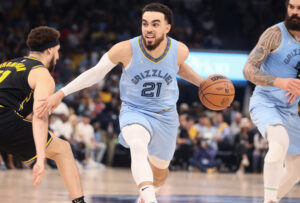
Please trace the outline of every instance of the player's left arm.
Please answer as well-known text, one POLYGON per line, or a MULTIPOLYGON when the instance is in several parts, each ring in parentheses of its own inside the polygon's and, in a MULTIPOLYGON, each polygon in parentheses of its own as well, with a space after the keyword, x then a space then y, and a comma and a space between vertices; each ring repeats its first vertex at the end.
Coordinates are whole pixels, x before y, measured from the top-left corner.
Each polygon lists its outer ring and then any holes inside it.
POLYGON ((33 115, 32 122, 33 136, 35 144, 37 160, 33 168, 33 176, 34 186, 38 186, 44 178, 45 172, 46 145, 48 132, 48 114, 38 118, 36 111, 39 100, 46 98, 54 92, 55 84, 53 79, 49 72, 47 68, 38 68, 30 71, 28 78, 28 83, 31 88, 34 89, 34 94, 33 115))
POLYGON ((183 79, 199 87, 201 82, 203 81, 203 78, 201 77, 196 73, 194 71, 189 65, 185 63, 186 59, 187 59, 189 54, 189 50, 187 46, 184 44, 180 42, 178 42, 178 64, 179 70, 177 74, 183 79))

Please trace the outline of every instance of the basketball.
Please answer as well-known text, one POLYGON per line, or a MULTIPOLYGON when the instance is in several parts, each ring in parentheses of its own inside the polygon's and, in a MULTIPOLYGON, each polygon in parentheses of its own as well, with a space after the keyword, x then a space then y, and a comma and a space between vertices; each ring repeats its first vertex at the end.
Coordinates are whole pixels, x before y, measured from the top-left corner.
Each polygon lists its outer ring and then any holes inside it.
POLYGON ((209 109, 214 110, 221 110, 227 108, 232 102, 234 98, 235 94, 235 89, 233 83, 226 77, 222 75, 218 74, 214 74, 204 79, 204 80, 201 84, 199 90, 199 98, 203 105, 209 109))

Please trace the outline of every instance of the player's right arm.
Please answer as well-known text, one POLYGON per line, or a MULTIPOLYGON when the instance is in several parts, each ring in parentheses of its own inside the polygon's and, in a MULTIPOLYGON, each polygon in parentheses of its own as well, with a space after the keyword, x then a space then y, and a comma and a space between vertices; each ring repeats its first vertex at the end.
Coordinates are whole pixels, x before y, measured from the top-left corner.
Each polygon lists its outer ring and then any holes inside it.
POLYGON ((266 86, 274 86, 274 81, 276 80, 276 76, 271 75, 264 72, 260 70, 260 67, 268 56, 272 51, 278 48, 281 42, 281 32, 277 25, 266 30, 262 35, 259 40, 257 44, 254 48, 249 55, 247 62, 244 68, 244 77, 248 80, 257 85, 266 86))
POLYGON ((254 48, 249 55, 248 59, 243 72, 245 78, 256 85, 265 86, 274 86, 279 88, 285 90, 293 95, 300 96, 300 80, 293 78, 283 78, 277 77, 273 75, 268 74, 260 70, 260 67, 272 51, 276 50, 280 46, 281 42, 282 34, 280 29, 278 26, 274 26, 267 29, 262 35, 259 40, 257 44, 254 48))
POLYGON ((117 64, 121 64, 125 67, 130 63, 132 52, 130 41, 124 41, 119 43, 118 43, 111 48, 108 52, 104 54, 98 63, 93 67, 86 71, 81 74, 67 85, 58 91, 54 94, 47 98, 47 100, 39 106, 39 116, 42 116, 47 113, 52 113, 62 100, 66 96, 75 92, 79 91, 83 89, 91 86, 95 84, 104 78, 107 73, 114 68, 117 64))

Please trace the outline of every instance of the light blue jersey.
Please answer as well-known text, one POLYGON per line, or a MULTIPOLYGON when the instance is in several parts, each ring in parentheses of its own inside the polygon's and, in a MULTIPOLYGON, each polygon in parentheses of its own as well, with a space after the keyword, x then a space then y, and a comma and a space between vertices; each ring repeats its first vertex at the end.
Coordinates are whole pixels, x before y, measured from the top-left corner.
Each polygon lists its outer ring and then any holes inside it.
MULTIPOLYGON (((178 43, 176 40, 167 37, 167 45, 165 51, 159 58, 155 59, 148 54, 142 44, 142 36, 130 40, 132 48, 132 58, 128 67, 124 68, 122 74, 120 82, 120 95, 122 102, 122 107, 120 113, 120 128, 133 124, 138 124, 146 128, 152 137, 148 146, 148 151, 150 155, 158 157, 160 159, 170 161, 172 158, 175 150, 177 133, 179 124, 176 106, 179 93, 176 76, 178 71, 177 53, 178 43)), ((121 133, 119 140, 123 146, 128 147, 121 133)))
MULTIPOLYGON (((295 126, 296 121, 300 121, 298 114, 298 105, 299 97, 292 104, 288 104, 287 101, 288 97, 284 97, 287 92, 276 87, 266 87, 257 85, 250 100, 250 114, 253 121, 257 126, 261 133, 265 135, 266 125, 283 124, 287 130, 290 138, 290 144, 288 154, 300 154, 300 145, 295 143, 300 143, 300 122, 295 126)), ((282 35, 281 43, 278 48, 271 53, 269 55, 259 69, 266 73, 283 78, 296 78, 300 67, 300 44, 289 34, 283 22, 276 25, 280 28, 282 35)))
POLYGON ((132 48, 132 59, 129 67, 123 70, 120 82, 120 95, 123 102, 134 106, 141 109, 153 112, 159 112, 170 108, 174 108, 178 99, 178 87, 176 77, 178 71, 177 58, 177 41, 168 37, 168 44, 162 56, 157 59, 155 59, 148 54, 145 50, 142 43, 142 37, 137 37, 130 40, 132 48))

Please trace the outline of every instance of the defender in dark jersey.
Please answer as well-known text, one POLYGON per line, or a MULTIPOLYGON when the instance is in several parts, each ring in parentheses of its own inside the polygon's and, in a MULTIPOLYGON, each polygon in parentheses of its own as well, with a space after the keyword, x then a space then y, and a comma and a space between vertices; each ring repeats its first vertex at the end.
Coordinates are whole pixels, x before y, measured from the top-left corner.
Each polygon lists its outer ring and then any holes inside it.
POLYGON ((54 81, 49 72, 53 70, 56 63, 59 57, 58 51, 60 47, 58 40, 60 36, 58 31, 50 27, 42 26, 31 30, 28 36, 27 44, 30 49, 29 56, 14 59, 0 64, 0 149, 17 156, 26 163, 36 160, 33 170, 33 177, 34 185, 37 186, 41 183, 45 174, 45 159, 46 157, 54 160, 74 202, 79 203, 84 202, 82 188, 79 174, 69 143, 56 137, 48 131, 48 114, 41 117, 36 117, 35 108, 39 100, 46 98, 53 93, 55 85, 54 81), (32 121, 25 118, 33 112, 32 121))

